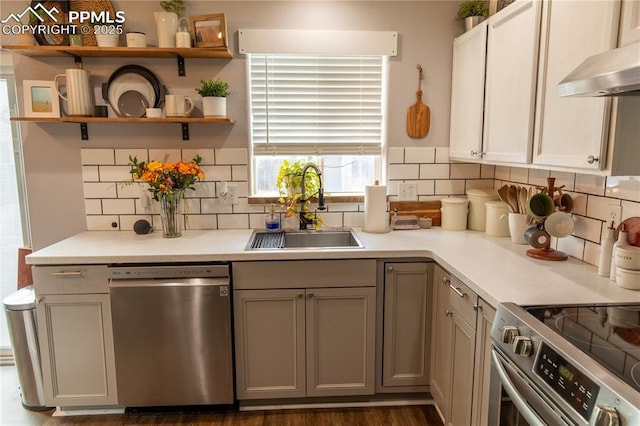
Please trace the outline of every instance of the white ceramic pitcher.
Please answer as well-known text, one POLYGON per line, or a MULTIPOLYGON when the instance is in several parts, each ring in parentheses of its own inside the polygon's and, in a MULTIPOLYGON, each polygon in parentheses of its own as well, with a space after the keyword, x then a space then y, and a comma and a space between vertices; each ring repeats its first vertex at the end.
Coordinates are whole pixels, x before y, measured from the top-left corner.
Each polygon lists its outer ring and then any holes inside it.
POLYGON ((94 106, 93 93, 90 84, 90 73, 82 68, 77 68, 75 69, 66 69, 64 74, 57 74, 54 79, 56 85, 56 89, 60 97, 67 102, 67 116, 94 116, 94 106), (66 96, 61 93, 59 79, 65 77, 66 96))

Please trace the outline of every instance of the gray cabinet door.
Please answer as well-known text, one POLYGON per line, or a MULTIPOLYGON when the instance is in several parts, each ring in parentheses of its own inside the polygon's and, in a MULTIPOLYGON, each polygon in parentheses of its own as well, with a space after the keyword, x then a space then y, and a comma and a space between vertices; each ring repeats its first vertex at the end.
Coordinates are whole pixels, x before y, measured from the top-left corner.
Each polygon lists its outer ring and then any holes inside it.
POLYGON ((43 295, 35 309, 39 325, 39 342, 41 350, 45 392, 45 401, 47 406, 101 406, 116 405, 117 400, 110 303, 108 294, 69 294, 65 295, 43 295))
POLYGON ((374 395, 375 367, 374 357, 375 349, 375 287, 307 289, 306 302, 307 375, 307 396, 374 395))
POLYGON ((449 401, 450 399, 450 415, 446 424, 454 426, 461 425, 469 425, 471 421, 472 395, 474 361, 475 349, 475 331, 474 327, 467 323, 463 317, 456 311, 452 311, 453 324, 451 348, 452 346, 451 361, 451 383, 449 401))
POLYGON ((491 367, 491 339, 490 335, 496 311, 493 307, 483 300, 479 298, 478 303, 479 308, 476 325, 476 341, 473 394, 472 425, 477 426, 482 426, 488 424, 489 396, 490 375, 491 367))
POLYGON ((236 383, 238 399, 253 399, 299 397, 305 397, 305 332, 304 328, 305 318, 304 289, 287 289, 285 290, 239 290, 234 292, 234 302, 236 357, 236 383))
POLYGON ((449 291, 450 275, 440 267, 436 265, 434 269, 434 307, 433 322, 432 355, 430 389, 436 405, 443 419, 449 419, 451 410, 450 405, 451 374, 452 362, 452 344, 453 322, 449 308, 449 291))
POLYGON ((425 386, 429 385, 431 300, 431 280, 429 274, 430 265, 422 261, 413 263, 385 263, 384 300, 384 332, 383 355, 383 386, 425 386))

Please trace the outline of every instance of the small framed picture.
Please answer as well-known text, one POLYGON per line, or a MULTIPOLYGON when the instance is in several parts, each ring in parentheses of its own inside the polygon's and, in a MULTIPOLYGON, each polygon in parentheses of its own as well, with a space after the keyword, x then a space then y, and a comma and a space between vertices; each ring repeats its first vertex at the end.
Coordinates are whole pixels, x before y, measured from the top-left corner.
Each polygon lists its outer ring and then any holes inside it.
POLYGON ((60 107, 59 98, 54 81, 24 80, 23 85, 24 105, 25 117, 52 118, 60 118, 60 107))
POLYGON ((209 14, 207 15, 190 16, 189 18, 191 34, 195 47, 227 47, 227 34, 226 23, 224 14, 209 14))

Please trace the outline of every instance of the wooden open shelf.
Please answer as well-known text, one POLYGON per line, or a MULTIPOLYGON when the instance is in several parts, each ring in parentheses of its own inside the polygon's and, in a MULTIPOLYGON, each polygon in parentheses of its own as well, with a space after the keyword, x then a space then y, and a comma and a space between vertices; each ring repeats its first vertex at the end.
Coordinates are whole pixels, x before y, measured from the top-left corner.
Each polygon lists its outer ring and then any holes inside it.
POLYGON ((15 52, 24 56, 39 57, 62 57, 66 56, 83 58, 88 57, 125 57, 148 58, 176 58, 180 56, 184 58, 221 58, 231 59, 233 56, 228 48, 165 48, 149 47, 141 48, 119 47, 110 47, 110 48, 90 46, 28 46, 4 45, 1 49, 15 52))
POLYGON ((212 124, 234 124, 235 121, 226 117, 178 117, 156 118, 132 118, 110 117, 82 117, 76 116, 74 117, 46 118, 32 117, 11 117, 11 121, 28 122, 40 122, 73 123, 80 124, 81 134, 82 140, 89 140, 87 123, 177 123, 181 125, 182 131, 182 140, 189 140, 189 124, 205 123, 212 124))

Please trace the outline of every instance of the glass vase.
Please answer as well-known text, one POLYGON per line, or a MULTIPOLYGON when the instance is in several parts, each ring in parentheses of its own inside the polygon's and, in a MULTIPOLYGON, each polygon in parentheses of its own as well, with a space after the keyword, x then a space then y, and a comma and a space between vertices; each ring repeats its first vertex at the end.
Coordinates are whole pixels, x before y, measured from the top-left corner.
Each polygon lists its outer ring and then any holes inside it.
POLYGON ((182 202, 184 194, 184 190, 171 191, 162 195, 160 201, 161 217, 163 233, 163 237, 168 238, 175 238, 181 236, 183 216, 182 215, 182 202))

